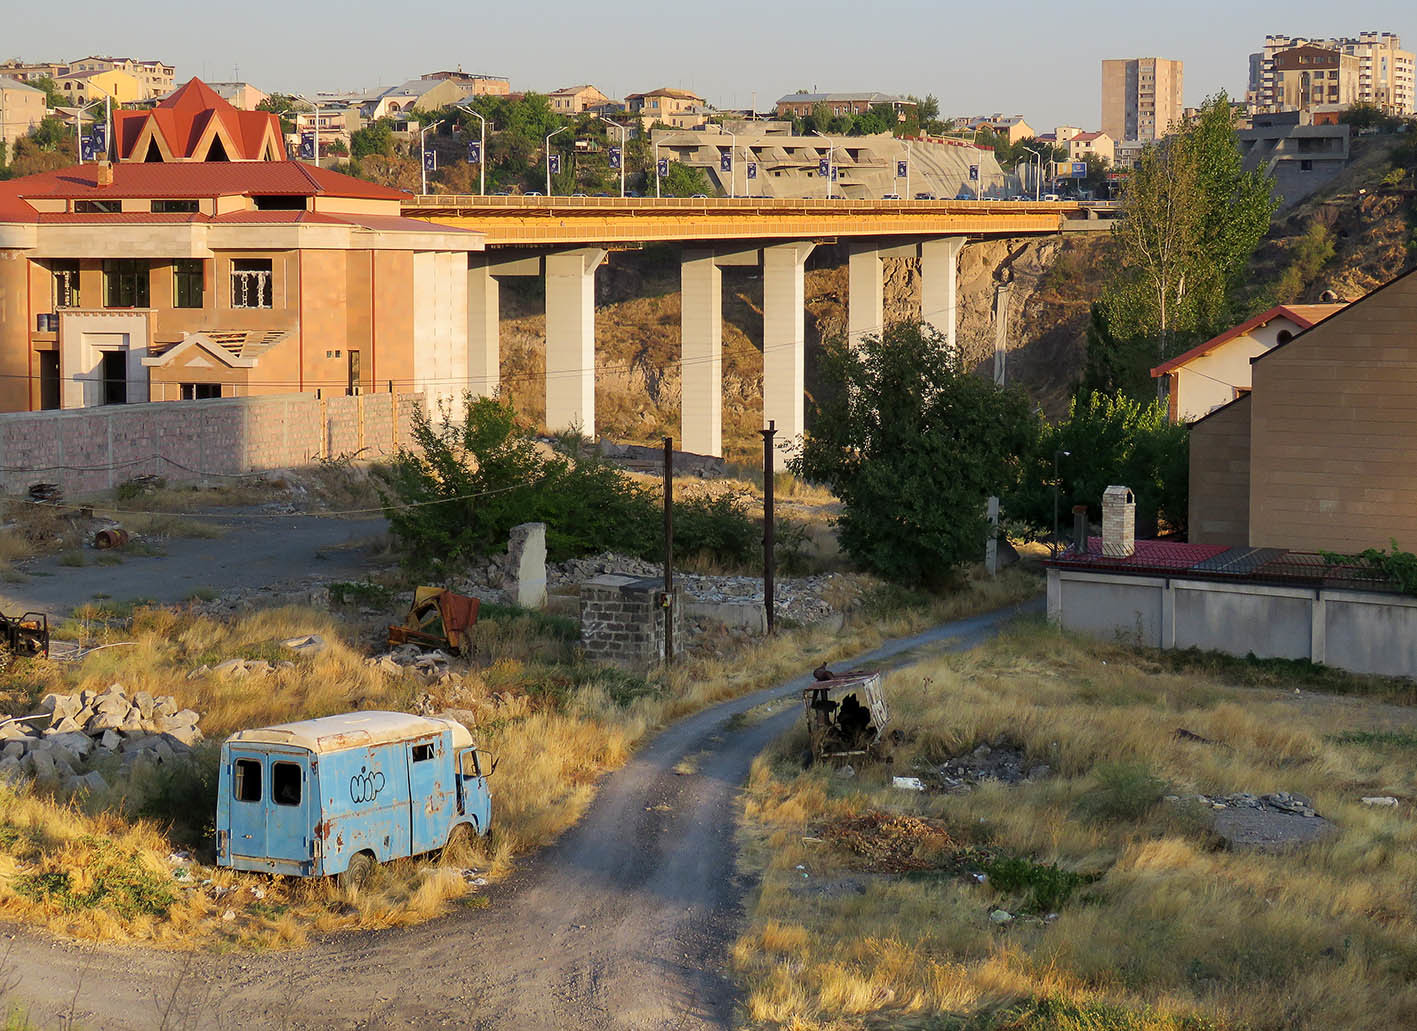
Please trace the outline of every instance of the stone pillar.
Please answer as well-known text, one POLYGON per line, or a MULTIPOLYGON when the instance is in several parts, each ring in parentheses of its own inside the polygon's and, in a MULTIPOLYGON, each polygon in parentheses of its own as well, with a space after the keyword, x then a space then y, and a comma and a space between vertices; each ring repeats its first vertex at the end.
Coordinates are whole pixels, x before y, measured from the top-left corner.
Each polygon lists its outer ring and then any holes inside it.
POLYGON ((884 302, 883 261, 879 250, 873 243, 851 245, 848 264, 848 340, 851 347, 857 347, 863 337, 869 335, 880 336, 884 330, 884 302))
POLYGON ((500 345, 499 332, 500 310, 500 283, 494 275, 485 255, 472 254, 467 274, 468 314, 467 339, 467 389, 475 396, 494 396, 499 388, 500 345))
POLYGON ((996 286, 995 307, 995 323, 996 329, 994 355, 994 381, 997 386, 1005 386, 1006 352, 1008 334, 1009 304, 1012 288, 1012 283, 1003 283, 996 286))
POLYGON ((949 237, 924 241, 920 244, 922 283, 922 321, 944 335, 952 353, 958 354, 957 333, 957 279, 959 254, 965 242, 964 237, 949 237))
POLYGON ((584 437, 595 438, 594 274, 607 252, 593 247, 547 254, 545 261, 547 351, 546 358, 546 426, 553 432, 576 428, 584 437))
POLYGON ((713 252, 708 250, 684 250, 681 267, 681 445, 683 450, 703 455, 722 456, 722 332, 721 273, 713 252))
POLYGON ((507 603, 525 608, 540 609, 545 607, 547 598, 546 551, 546 523, 527 523, 513 527, 509 536, 507 578, 504 587, 507 603))
POLYGON ((796 439, 804 432, 805 358, 805 261, 815 245, 800 242, 768 246, 763 249, 764 317, 763 348, 763 425, 775 419, 779 451, 795 451, 796 439))

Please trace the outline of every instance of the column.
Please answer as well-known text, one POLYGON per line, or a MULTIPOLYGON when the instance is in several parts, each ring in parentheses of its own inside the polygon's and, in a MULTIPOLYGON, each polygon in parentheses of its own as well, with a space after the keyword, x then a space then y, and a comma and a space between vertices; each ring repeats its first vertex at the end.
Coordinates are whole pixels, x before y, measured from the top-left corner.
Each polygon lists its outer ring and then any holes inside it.
POLYGON ((958 354, 956 330, 957 322, 957 275, 959 254, 965 242, 962 236, 923 241, 920 246, 922 279, 922 321, 944 335, 952 353, 958 354))
POLYGON ((499 332, 500 310, 500 285, 491 268, 485 255, 472 253, 467 274, 468 313, 467 328, 467 389, 475 396, 494 396, 499 389, 500 344, 499 332))
POLYGON ((594 298, 594 274, 607 252, 594 247, 548 254, 545 259, 547 349, 546 354, 546 426, 553 432, 575 429, 588 438, 595 437, 594 298))
POLYGON ((684 451, 719 457, 722 453, 722 407, 721 396, 722 362, 721 272, 712 250, 685 250, 681 262, 681 446, 684 451))
POLYGON ((763 349, 764 380, 763 385, 763 425, 775 419, 780 450, 786 453, 796 450, 796 439, 804 432, 805 361, 805 287, 804 276, 805 262, 813 247, 812 243, 788 243, 763 248, 764 318, 763 349))
POLYGON ((857 347, 863 337, 869 335, 880 336, 884 329, 884 307, 883 262, 879 249, 873 244, 853 244, 850 249, 848 263, 848 340, 851 347, 857 347))

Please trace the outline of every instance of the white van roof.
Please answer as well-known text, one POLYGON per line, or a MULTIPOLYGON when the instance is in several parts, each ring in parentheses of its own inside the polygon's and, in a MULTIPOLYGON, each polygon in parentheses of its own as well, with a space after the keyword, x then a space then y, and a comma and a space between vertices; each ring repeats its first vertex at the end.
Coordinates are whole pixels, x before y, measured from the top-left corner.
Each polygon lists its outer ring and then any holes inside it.
POLYGON ((454 748, 473 745, 471 735, 463 725, 451 719, 439 717, 422 717, 405 713, 381 711, 363 711, 294 722, 238 732, 227 739, 227 744, 275 744, 306 748, 313 753, 321 754, 353 748, 385 744, 452 731, 454 748))

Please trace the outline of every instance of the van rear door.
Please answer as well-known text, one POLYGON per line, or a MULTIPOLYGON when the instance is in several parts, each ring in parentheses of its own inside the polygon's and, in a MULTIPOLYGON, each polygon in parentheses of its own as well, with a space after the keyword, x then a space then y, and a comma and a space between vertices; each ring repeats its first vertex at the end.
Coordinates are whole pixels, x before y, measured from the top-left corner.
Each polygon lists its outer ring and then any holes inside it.
POLYGON ((286 873, 305 872, 305 866, 311 859, 311 841, 308 760, 303 754, 274 753, 269 756, 267 776, 269 796, 266 812, 266 855, 272 860, 271 869, 286 873), (292 863, 300 864, 300 871, 292 870, 292 863))
POLYGON ((412 854, 420 854, 442 847, 446 842, 454 797, 449 760, 441 734, 407 742, 412 841, 412 854))
POLYGON ((233 859, 240 857, 263 859, 266 853, 265 801, 266 797, 265 752, 233 748, 230 753, 229 782, 231 786, 230 807, 230 854, 233 859))

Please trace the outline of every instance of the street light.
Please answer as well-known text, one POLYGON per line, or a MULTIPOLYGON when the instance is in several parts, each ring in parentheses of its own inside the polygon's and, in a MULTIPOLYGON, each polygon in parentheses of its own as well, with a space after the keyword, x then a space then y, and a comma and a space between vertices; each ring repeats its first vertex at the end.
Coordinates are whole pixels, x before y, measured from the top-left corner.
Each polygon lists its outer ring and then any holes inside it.
MULTIPOLYGON (((1060 530, 1059 521, 1059 488, 1060 484, 1058 464, 1060 457, 1070 457, 1070 451, 1058 449, 1054 455, 1053 502, 1054 526, 1054 533, 1052 543, 1052 557, 1056 559, 1058 552, 1058 547, 1060 530)), ((1082 543, 1086 546, 1086 542, 1082 543)))
POLYGON ((549 198, 552 195, 551 158, 550 141, 556 135, 567 130, 568 126, 563 126, 550 133, 546 138, 546 194, 549 198))
POLYGON ((320 104, 300 94, 291 94, 292 97, 302 100, 313 107, 314 111, 313 154, 314 167, 320 167, 320 104))
POLYGON ((730 145, 729 163, 730 187, 730 199, 734 199, 736 195, 736 134, 724 129, 720 125, 720 131, 730 136, 732 141, 730 145))
POLYGON ((105 106, 105 140, 106 148, 108 143, 109 98, 106 94, 102 99, 92 101, 80 107, 76 114, 76 156, 79 162, 82 163, 82 140, 83 136, 82 129, 84 112, 102 102, 105 106))
POLYGON ((661 198, 661 183, 659 159, 659 142, 652 137, 655 172, 656 199, 661 198))
POLYGON ((625 176, 626 152, 626 127, 607 118, 601 118, 605 123, 620 129, 621 144, 620 151, 620 196, 622 200, 625 196, 625 176))
MULTIPOLYGON (((985 187, 985 174, 982 161, 976 154, 976 159, 979 163, 979 178, 976 189, 976 199, 982 201, 985 187)), ((979 132, 986 130, 993 132, 993 128, 986 123, 982 123, 974 128, 972 143, 977 152, 980 149, 977 142, 979 132)))
MULTIPOLYGON (((435 128, 448 119, 443 119, 420 127, 420 155, 421 177, 421 195, 427 195, 427 156, 425 140, 427 132, 435 128)), ((318 129, 317 131, 317 142, 318 140, 318 129)))
POLYGON ((1036 160, 1037 166, 1034 177, 1035 179, 1035 201, 1039 201, 1041 181, 1041 154, 1031 148, 1024 146, 1020 148, 1033 155, 1036 160))
POLYGON ((827 176, 827 199, 831 199, 833 195, 834 145, 829 137, 815 129, 810 131, 815 135, 822 138, 828 139, 829 149, 827 176))
POLYGON ((485 196, 486 142, 486 121, 484 117, 470 107, 461 104, 458 108, 478 118, 481 124, 479 152, 480 159, 479 164, 479 196, 485 196))

